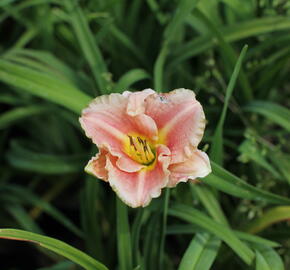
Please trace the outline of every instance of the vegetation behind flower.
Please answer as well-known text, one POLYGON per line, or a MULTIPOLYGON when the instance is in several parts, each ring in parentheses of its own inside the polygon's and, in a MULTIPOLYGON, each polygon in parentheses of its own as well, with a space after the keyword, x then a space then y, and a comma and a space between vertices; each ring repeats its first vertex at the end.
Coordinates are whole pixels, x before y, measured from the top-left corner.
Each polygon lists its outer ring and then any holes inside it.
POLYGON ((289 177, 290 152, 289 145, 290 120, 289 51, 290 8, 288 1, 194 1, 190 0, 172 1, 106 1, 0 0, 0 101, 1 105, 0 126, 1 161, 0 166, 0 228, 0 237, 36 242, 41 245, 23 244, 8 240, 0 240, 1 269, 46 269, 131 269, 211 269, 288 269, 290 265, 289 245, 290 233, 288 220, 290 216, 289 177), (212 174, 194 184, 182 183, 143 209, 129 209, 115 197, 108 186, 83 172, 83 167, 96 150, 85 137, 78 122, 79 114, 93 97, 114 92, 134 91, 150 87, 162 93, 178 88, 193 89, 204 109, 208 123, 205 136, 199 148, 208 152, 212 163, 212 174))

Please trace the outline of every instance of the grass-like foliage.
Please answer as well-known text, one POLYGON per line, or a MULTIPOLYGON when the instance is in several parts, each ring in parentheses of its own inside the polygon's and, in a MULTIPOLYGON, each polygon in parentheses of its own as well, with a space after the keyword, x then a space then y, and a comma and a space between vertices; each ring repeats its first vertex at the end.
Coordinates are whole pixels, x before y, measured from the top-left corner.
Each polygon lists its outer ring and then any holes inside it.
POLYGON ((213 270, 236 269, 277 270, 290 269, 290 148, 289 144, 290 120, 290 5, 288 0, 146 0, 0 0, 0 220, 0 244, 1 270, 45 270, 101 269, 138 270, 213 270), (208 123, 201 148, 210 154, 213 172, 196 184, 183 183, 170 190, 164 190, 162 196, 143 209, 130 209, 117 199, 107 184, 84 173, 83 169, 89 158, 98 151, 85 136, 79 125, 78 118, 82 110, 94 96, 127 90, 140 90, 146 87, 165 92, 178 88, 193 89, 204 108, 208 123), (25 245, 9 239, 28 241, 25 245))

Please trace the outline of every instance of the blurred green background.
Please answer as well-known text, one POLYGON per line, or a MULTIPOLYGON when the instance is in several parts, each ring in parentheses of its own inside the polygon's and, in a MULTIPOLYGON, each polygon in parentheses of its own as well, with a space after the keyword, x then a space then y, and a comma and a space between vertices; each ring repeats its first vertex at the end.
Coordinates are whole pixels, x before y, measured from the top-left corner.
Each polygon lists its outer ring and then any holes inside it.
MULTIPOLYGON (((290 201, 289 197, 290 171, 290 109, 290 0, 98 0, 0 0, 0 223, 0 227, 22 229, 56 238, 80 249, 106 265, 110 269, 157 269, 201 270, 242 269, 273 270, 290 269, 290 201), (209 153, 213 164, 213 173, 198 184, 179 184, 177 188, 164 192, 166 196, 156 199, 146 209, 128 209, 119 203, 108 185, 85 174, 83 169, 87 162, 97 151, 81 130, 78 120, 81 110, 95 96, 128 90, 139 90, 150 87, 165 93, 176 88, 186 88, 194 90, 199 101, 203 104, 208 123, 201 148, 209 153), (246 43, 249 49, 237 60, 246 43)), ((28 243, 0 240, 1 270, 54 270, 81 269, 76 264, 43 248, 28 243)))

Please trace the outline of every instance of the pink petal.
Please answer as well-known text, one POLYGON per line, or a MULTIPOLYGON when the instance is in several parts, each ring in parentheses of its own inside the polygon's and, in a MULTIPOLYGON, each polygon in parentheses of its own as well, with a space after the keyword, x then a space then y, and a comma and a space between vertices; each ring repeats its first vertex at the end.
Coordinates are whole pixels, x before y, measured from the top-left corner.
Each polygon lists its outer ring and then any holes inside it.
POLYGON ((129 97, 129 99, 127 107, 127 114, 133 116, 140 115, 138 114, 143 114, 145 111, 145 106, 144 102, 147 97, 153 94, 155 94, 155 91, 151 89, 144 89, 146 90, 136 92, 129 94, 130 92, 127 91, 123 93, 124 95, 129 97))
POLYGON ((179 182, 187 182, 189 179, 194 180, 199 177, 204 177, 208 175, 211 171, 211 168, 209 159, 206 153, 202 151, 198 150, 192 152, 191 156, 186 161, 179 163, 169 165, 170 177, 167 187, 172 187, 176 186, 179 182))
POLYGON ((131 116, 135 124, 138 128, 140 132, 144 135, 152 139, 153 140, 157 140, 157 136, 158 132, 156 123, 155 122, 152 118, 147 115, 144 114, 145 110, 145 101, 147 97, 155 93, 156 92, 151 89, 145 89, 145 90, 137 92, 132 93, 127 91, 123 93, 123 95, 128 97, 127 114, 131 116))
POLYGON ((193 91, 184 89, 177 89, 167 94, 153 95, 148 96, 146 100, 146 109, 145 113, 151 117, 156 122, 159 132, 159 142, 168 146, 172 154, 172 159, 171 163, 178 163, 186 160, 185 147, 192 146, 196 148, 202 138, 205 126, 205 116, 202 107, 199 102, 195 99, 195 95, 193 91))
POLYGON ((99 147, 104 147, 108 148, 111 153, 117 155, 122 155, 123 142, 127 139, 127 133, 137 131, 130 119, 126 113, 126 108, 128 99, 120 94, 112 94, 98 97, 89 105, 89 107, 83 110, 81 118, 79 119, 82 127, 85 131, 86 135, 90 138, 92 138, 93 142, 99 147))
POLYGON ((145 165, 140 164, 136 162, 129 157, 125 155, 124 155, 120 157, 119 158, 116 162, 116 165, 120 170, 131 173, 132 172, 137 172, 141 170, 141 169, 145 167, 145 165))
POLYGON ((138 172, 131 173, 120 170, 116 164, 116 157, 111 156, 107 159, 106 168, 108 172, 108 180, 113 189, 114 189, 120 198, 127 204, 132 207, 136 207, 148 205, 152 198, 158 197, 161 193, 161 189, 167 185, 169 173, 167 169, 170 162, 170 153, 169 149, 165 146, 158 146, 157 150, 157 154, 158 158, 155 165, 153 169, 143 169, 138 172))
POLYGON ((142 94, 126 92, 126 95, 114 94, 101 96, 95 99, 87 108, 83 110, 81 118, 79 119, 82 127, 89 138, 92 138, 93 142, 99 147, 104 147, 108 149, 111 154, 120 157, 124 155, 123 151, 124 141, 129 138, 126 136, 129 134, 136 133, 150 138, 153 140, 157 140, 157 127, 153 119, 143 114, 137 115, 138 114, 128 115, 127 112, 127 107, 130 103, 129 101, 132 95, 134 96, 135 104, 141 104, 144 100, 144 98, 154 91, 149 89, 141 92, 142 94))
POLYGON ((133 120, 136 127, 139 131, 139 133, 155 141, 158 139, 158 131, 157 126, 155 122, 150 116, 144 114, 140 114, 131 118, 133 119, 133 120))
POLYGON ((91 159, 88 163, 85 168, 85 170, 87 173, 92 175, 96 177, 105 181, 107 181, 108 177, 108 173, 106 169, 105 170, 106 162, 106 156, 108 153, 108 151, 102 148, 99 148, 100 152, 94 157, 91 158, 91 159))

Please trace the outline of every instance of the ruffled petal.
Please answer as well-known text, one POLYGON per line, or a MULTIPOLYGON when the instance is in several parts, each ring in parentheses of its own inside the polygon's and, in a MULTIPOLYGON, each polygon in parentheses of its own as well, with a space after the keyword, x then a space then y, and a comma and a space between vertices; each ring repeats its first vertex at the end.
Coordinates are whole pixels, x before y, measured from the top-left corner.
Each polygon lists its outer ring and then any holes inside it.
POLYGON ((140 134, 156 141, 158 132, 155 121, 150 117, 142 113, 138 114, 137 112, 143 112, 144 103, 144 99, 155 91, 148 89, 141 92, 132 93, 127 91, 123 95, 119 94, 104 95, 97 98, 85 109, 82 111, 82 115, 79 119, 82 127, 85 131, 86 135, 99 147, 105 147, 109 149, 110 153, 116 156, 123 156, 124 141, 128 139, 127 134, 140 134), (130 106, 130 116, 127 112, 130 106), (141 106, 138 110, 137 106, 141 106))
POLYGON ((114 189, 120 198, 128 205, 132 207, 136 207, 148 205, 152 198, 155 198, 159 196, 162 188, 166 186, 168 182, 169 173, 168 168, 170 161, 170 153, 169 149, 165 146, 157 146, 157 157, 156 164, 154 164, 153 168, 145 168, 137 172, 133 172, 131 173, 120 170, 116 164, 116 158, 112 156, 108 156, 109 158, 107 159, 106 168, 108 172, 108 180, 113 189, 114 189))
POLYGON ((194 180, 197 178, 207 176, 211 171, 211 167, 209 159, 206 153, 202 151, 198 150, 192 152, 191 156, 185 161, 180 163, 173 164, 169 166, 170 176, 170 178, 167 186, 172 187, 176 186, 179 182, 187 182, 189 179, 194 180))
POLYGON ((122 155, 123 149, 123 144, 127 137, 128 133, 136 132, 136 128, 132 122, 130 118, 126 113, 126 108, 128 101, 128 97, 125 97, 120 94, 113 94, 101 96, 95 99, 87 108, 82 111, 82 115, 80 119, 79 119, 82 127, 85 131, 86 135, 99 147, 107 147, 112 155, 122 155))
POLYGON ((120 170, 131 173, 131 172, 135 172, 140 171, 143 167, 144 169, 145 165, 140 164, 135 161, 129 157, 125 155, 120 157, 119 158, 116 162, 116 165, 120 170))
POLYGON ((124 95, 129 97, 129 99, 127 107, 127 114, 133 116, 140 115, 138 114, 143 114, 145 111, 145 104, 144 102, 147 97, 153 94, 155 94, 155 91, 151 89, 144 89, 146 90, 131 93, 127 91, 123 93, 124 95))
POLYGON ((85 168, 85 172, 105 181, 107 181, 108 177, 108 173, 106 169, 105 170, 106 162, 106 156, 108 153, 108 151, 102 148, 99 148, 100 151, 96 156, 91 158, 91 159, 88 163, 85 168))
POLYGON ((172 154, 172 163, 178 163, 186 160, 185 149, 186 146, 194 147, 196 148, 202 138, 205 126, 205 116, 201 104, 195 99, 195 95, 193 91, 184 89, 178 89, 166 94, 162 94, 158 95, 156 94, 148 96, 146 100, 146 108, 145 113, 155 121, 158 129, 159 142, 168 146, 172 154))
POLYGON ((131 118, 133 120, 135 125, 139 132, 141 134, 151 139, 151 140, 156 141, 158 138, 158 131, 157 126, 154 120, 150 117, 144 114, 140 114, 131 118))
POLYGON ((152 118, 147 115, 144 114, 145 110, 145 101, 147 97, 153 94, 155 94, 155 91, 151 89, 145 89, 145 90, 137 92, 132 93, 127 91, 123 93, 123 95, 128 97, 127 114, 131 116, 132 116, 132 120, 133 120, 136 127, 138 128, 139 132, 151 139, 153 140, 157 140, 158 131, 157 126, 155 122, 152 118))

